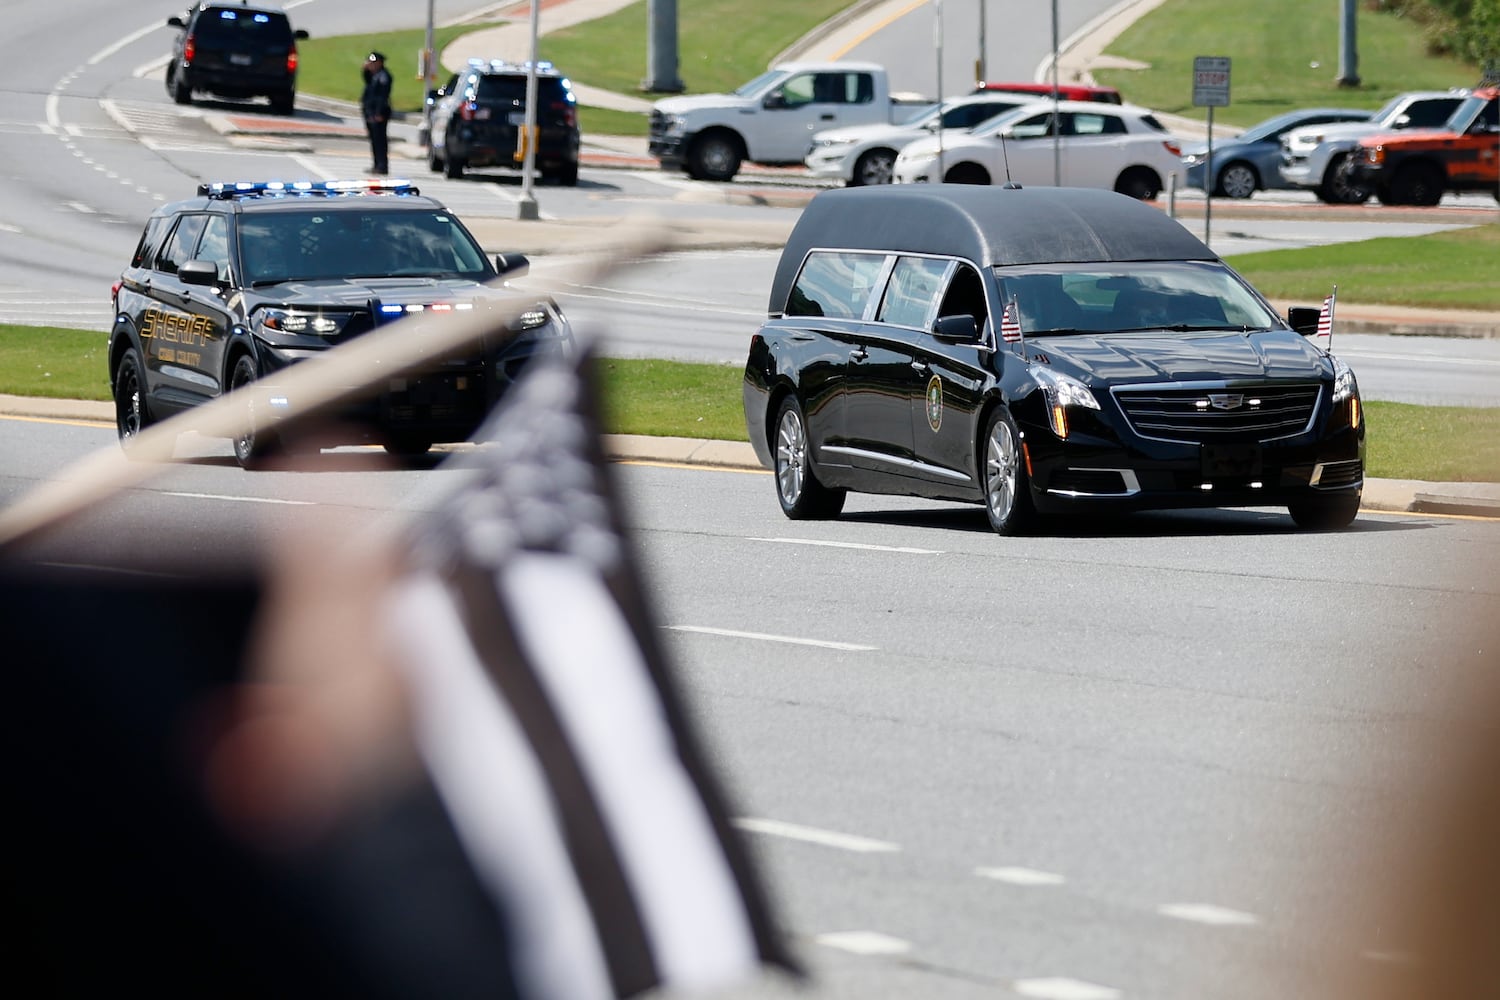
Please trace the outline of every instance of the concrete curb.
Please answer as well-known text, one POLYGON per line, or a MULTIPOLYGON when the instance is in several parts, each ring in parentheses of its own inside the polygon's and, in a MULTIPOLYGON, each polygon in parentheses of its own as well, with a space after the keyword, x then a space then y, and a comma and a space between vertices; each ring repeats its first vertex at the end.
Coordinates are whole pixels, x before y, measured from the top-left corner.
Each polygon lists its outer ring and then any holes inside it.
MULTIPOLYGON (((1368 511, 1450 514, 1500 519, 1500 483, 1440 483, 1410 480, 1366 479, 1361 507, 1368 511)), ((764 471, 749 443, 676 437, 606 434, 603 443, 606 458, 612 461, 667 463, 732 471, 764 471)), ((114 406, 109 402, 0 395, 0 414, 46 420, 74 420, 106 425, 114 422, 114 406)))

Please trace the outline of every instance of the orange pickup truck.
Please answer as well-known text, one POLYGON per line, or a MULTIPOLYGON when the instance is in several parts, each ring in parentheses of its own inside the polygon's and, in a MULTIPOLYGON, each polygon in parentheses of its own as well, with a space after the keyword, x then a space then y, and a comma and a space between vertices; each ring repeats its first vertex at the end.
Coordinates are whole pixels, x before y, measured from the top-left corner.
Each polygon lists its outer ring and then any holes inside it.
POLYGON ((1489 191, 1500 201, 1500 87, 1479 88, 1453 112, 1443 129, 1379 134, 1361 139, 1359 151, 1346 160, 1354 182, 1374 192, 1383 205, 1436 205, 1446 191, 1489 191))

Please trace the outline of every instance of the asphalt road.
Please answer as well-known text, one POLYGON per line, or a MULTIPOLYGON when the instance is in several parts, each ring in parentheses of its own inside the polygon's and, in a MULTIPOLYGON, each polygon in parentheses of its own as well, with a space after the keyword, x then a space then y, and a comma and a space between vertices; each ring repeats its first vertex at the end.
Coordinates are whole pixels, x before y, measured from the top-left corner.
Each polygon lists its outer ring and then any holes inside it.
MULTIPOLYGON (((1345 533, 1298 533, 1282 510, 1153 514, 1021 540, 993 536, 977 508, 895 498, 854 497, 840 521, 792 523, 780 516, 767 475, 617 465, 642 563, 686 696, 733 797, 735 813, 769 876, 784 926, 817 978, 809 993, 764 981, 732 993, 744 998, 1148 997, 1175 1000, 1329 996, 1334 974, 1379 972, 1408 946, 1380 922, 1375 896, 1402 877, 1370 838, 1406 820, 1413 764, 1425 727, 1462 687, 1459 666, 1500 596, 1490 573, 1500 538, 1494 521, 1365 514, 1345 533)), ((30 551, 32 558, 141 570, 251 558, 304 525, 351 533, 393 527, 430 509, 456 474, 422 467, 392 471, 370 450, 324 454, 312 472, 242 473, 220 445, 187 437, 178 444, 184 464, 96 509, 30 551)), ((112 447, 112 429, 1 420, 0 505, 93 448, 112 447)))

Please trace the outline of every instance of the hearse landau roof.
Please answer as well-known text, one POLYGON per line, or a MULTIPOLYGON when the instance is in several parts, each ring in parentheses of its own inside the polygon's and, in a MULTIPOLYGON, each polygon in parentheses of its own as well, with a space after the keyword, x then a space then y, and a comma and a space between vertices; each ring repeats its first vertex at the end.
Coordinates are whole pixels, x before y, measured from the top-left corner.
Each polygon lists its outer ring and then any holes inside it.
POLYGON ((967 259, 985 267, 1029 264, 1218 259, 1208 247, 1161 211, 1122 194, 1102 190, 1042 187, 1009 189, 977 185, 926 184, 844 188, 819 193, 808 205, 790 235, 777 268, 770 295, 770 313, 780 313, 808 250, 823 248, 950 255, 967 259))

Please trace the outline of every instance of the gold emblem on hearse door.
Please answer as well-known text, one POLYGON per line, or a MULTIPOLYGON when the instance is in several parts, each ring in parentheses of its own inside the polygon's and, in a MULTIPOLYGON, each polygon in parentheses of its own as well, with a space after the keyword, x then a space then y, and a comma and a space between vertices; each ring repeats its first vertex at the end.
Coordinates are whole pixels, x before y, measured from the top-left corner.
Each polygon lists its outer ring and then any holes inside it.
POLYGON ((941 424, 943 413, 943 395, 941 378, 935 373, 928 382, 926 392, 926 410, 927 420, 932 431, 937 432, 941 424))

